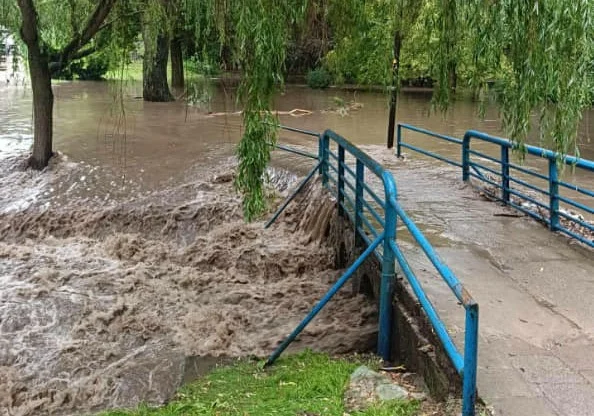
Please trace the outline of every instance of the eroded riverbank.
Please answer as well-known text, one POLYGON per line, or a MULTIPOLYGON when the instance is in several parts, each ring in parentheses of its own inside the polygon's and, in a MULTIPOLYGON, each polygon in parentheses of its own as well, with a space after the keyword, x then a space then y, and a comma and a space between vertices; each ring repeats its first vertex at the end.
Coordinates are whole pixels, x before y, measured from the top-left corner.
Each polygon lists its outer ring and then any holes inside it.
MULTIPOLYGON (((215 355, 236 356, 267 355, 298 322, 338 276, 330 250, 318 237, 323 224, 313 220, 318 212, 319 195, 309 194, 292 207, 293 214, 271 230, 263 230, 262 223, 244 224, 239 198, 232 189, 232 161, 175 186, 106 204, 74 196, 57 204, 42 199, 22 209, 5 210, 0 216, 0 415, 81 414, 107 408, 131 406, 141 401, 163 402, 181 382, 185 356, 215 355)), ((300 338, 299 348, 307 346, 331 352, 344 352, 368 348, 367 340, 374 340, 375 308, 366 298, 341 292, 300 338)), ((82 165, 58 159, 53 169, 53 182, 72 176, 80 178, 82 165)), ((18 164, 3 161, 2 169, 14 179, 20 175, 18 164)), ((20 171, 22 188, 27 188, 31 181, 41 181, 40 176, 20 171)), ((44 190, 53 185, 45 183, 44 190)))

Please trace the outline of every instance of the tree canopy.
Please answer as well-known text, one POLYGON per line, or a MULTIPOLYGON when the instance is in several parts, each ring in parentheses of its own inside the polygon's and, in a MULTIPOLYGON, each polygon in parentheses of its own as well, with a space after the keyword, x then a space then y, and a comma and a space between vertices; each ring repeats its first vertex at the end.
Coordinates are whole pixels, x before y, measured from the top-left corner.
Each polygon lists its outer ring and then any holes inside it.
POLYGON ((287 61, 296 68, 301 66, 288 59, 287 53, 303 53, 308 64, 326 68, 337 82, 392 84, 395 40, 399 40, 399 78, 429 77, 434 81, 434 105, 445 111, 458 90, 470 90, 483 103, 498 103, 506 135, 521 145, 537 121, 542 140, 561 154, 577 153, 576 137, 583 110, 592 103, 594 88, 594 0, 327 0, 109 0, 99 3, 89 0, 46 1, 36 0, 0 0, 0 24, 21 35, 28 45, 22 3, 35 6, 42 53, 47 54, 50 66, 58 68, 65 63, 99 52, 121 57, 144 28, 146 52, 161 38, 183 40, 186 53, 206 54, 242 73, 238 96, 243 106, 244 134, 238 146, 239 172, 236 184, 245 197, 244 208, 247 219, 254 219, 265 207, 262 179, 276 136, 276 119, 271 112, 272 97, 283 84, 287 61), (318 42, 307 42, 306 36, 319 36, 318 42), (101 19, 93 19, 96 13, 104 13, 101 19), (89 27, 89 22, 95 20, 100 25, 89 27), (309 47, 319 50, 302 52, 309 47))

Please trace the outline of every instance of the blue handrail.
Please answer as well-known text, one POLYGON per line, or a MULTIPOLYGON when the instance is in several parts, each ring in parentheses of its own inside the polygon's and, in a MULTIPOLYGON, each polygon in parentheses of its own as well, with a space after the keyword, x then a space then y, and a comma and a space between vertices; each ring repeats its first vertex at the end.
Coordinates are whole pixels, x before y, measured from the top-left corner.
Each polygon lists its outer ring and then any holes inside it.
POLYGON ((594 225, 574 215, 569 215, 560 208, 560 202, 591 215, 594 214, 594 200, 584 203, 567 196, 561 195, 561 189, 569 190, 594 199, 594 189, 588 189, 559 179, 559 165, 564 164, 574 169, 589 173, 594 173, 594 161, 568 155, 564 156, 550 150, 528 145, 523 147, 527 155, 547 160, 548 168, 546 174, 537 172, 510 162, 510 150, 516 150, 520 148, 519 144, 506 139, 474 130, 468 130, 462 140, 457 139, 407 124, 399 123, 397 133, 397 155, 401 157, 401 148, 406 148, 462 168, 462 179, 467 182, 472 178, 492 186, 500 192, 491 195, 506 204, 546 224, 551 230, 563 233, 589 246, 594 248, 594 239, 573 231, 571 225, 579 227, 594 235, 594 225), (461 163, 448 159, 443 156, 412 145, 404 141, 402 130, 409 130, 452 143, 461 144, 461 163), (471 144, 473 140, 496 145, 500 148, 499 156, 495 157, 471 148, 471 144), (516 176, 517 172, 537 180, 544 180, 548 183, 545 189, 516 176), (530 196, 517 187, 519 186, 545 196, 545 201, 538 200, 538 196, 530 196), (521 200, 541 209, 534 209, 523 205, 521 200), (484 165, 484 160, 499 166, 491 167, 484 165), (496 176, 490 179, 484 172, 496 176))
MULTIPOLYGON (((321 135, 310 131, 280 126, 285 129, 319 137, 319 166, 314 167, 308 176, 268 223, 270 225, 294 196, 311 177, 313 172, 319 171, 322 177, 322 183, 336 198, 339 213, 350 220, 355 227, 355 236, 368 247, 363 253, 293 332, 270 357, 266 364, 271 364, 296 337, 348 279, 369 254, 374 253, 380 262, 382 270, 379 296, 380 304, 378 340, 378 354, 387 361, 391 358, 392 320, 392 306, 396 261, 412 288, 453 365, 463 379, 463 416, 473 416, 475 411, 478 337, 478 305, 453 273, 439 257, 429 242, 398 202, 396 184, 392 174, 379 163, 346 139, 331 130, 327 130, 321 135), (460 353, 450 336, 444 323, 429 300, 419 281, 398 244, 396 230, 399 217, 437 271, 466 310, 464 354, 460 353), (365 172, 369 172, 383 184, 383 196, 378 196, 365 172), (350 167, 348 162, 354 160, 355 168, 350 167), (372 199, 366 201, 366 195, 372 199), (366 215, 366 209, 371 216, 366 215)), ((434 134, 442 138, 448 137, 434 134)))

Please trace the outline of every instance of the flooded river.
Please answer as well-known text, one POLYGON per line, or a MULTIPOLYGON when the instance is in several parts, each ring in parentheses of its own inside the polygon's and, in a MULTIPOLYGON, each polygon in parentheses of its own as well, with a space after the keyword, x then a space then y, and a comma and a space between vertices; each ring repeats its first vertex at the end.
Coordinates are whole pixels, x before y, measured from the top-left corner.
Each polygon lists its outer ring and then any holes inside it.
MULTIPOLYGON (((241 135, 241 120, 232 91, 217 87, 209 108, 188 107, 183 103, 143 103, 140 84, 127 85, 121 102, 114 83, 68 82, 55 84, 55 148, 59 153, 45 173, 23 170, 24 155, 31 146, 31 96, 27 88, 0 80, 0 340, 0 415, 82 414, 107 408, 132 406, 143 400, 156 404, 168 399, 184 377, 187 357, 266 355, 294 327, 337 277, 330 249, 319 239, 329 218, 320 218, 319 195, 306 194, 274 228, 262 230, 261 224, 246 225, 242 220, 240 198, 233 192, 234 148, 241 135)), ((283 124, 315 130, 332 129, 355 142, 381 150, 386 137, 387 97, 383 94, 289 87, 276 101, 277 111, 304 109, 313 113, 299 117, 282 115, 283 124), (338 103, 361 103, 346 114, 336 109, 338 103)), ((367 298, 342 292, 302 335, 297 347, 309 346, 331 352, 367 350, 375 337, 375 307, 367 298)), ((428 115, 428 93, 401 94, 398 120, 460 137, 468 127, 499 134, 499 123, 491 109, 485 121, 478 120, 473 103, 456 102, 447 117, 428 115)), ((311 164, 287 154, 275 154, 269 189, 282 194, 311 164)), ((458 158, 460 149, 412 135, 407 140, 458 158)), ((583 156, 594 158, 594 150, 588 138, 594 131, 587 115, 581 136, 583 156)), ((306 137, 282 133, 282 140, 314 149, 316 144, 306 137)))
MULTIPOLYGON (((128 179, 141 182, 150 188, 184 176, 187 169, 192 169, 197 163, 211 166, 216 158, 233 155, 234 147, 241 135, 241 118, 238 114, 233 89, 215 88, 209 108, 187 107, 184 102, 164 103, 145 103, 139 98, 142 93, 140 83, 126 85, 122 106, 118 101, 116 83, 86 82, 67 82, 55 86, 55 148, 73 160, 101 166, 108 166, 128 179), (211 117, 205 111, 229 114, 211 117)), ((284 124, 320 131, 330 128, 357 144, 384 145, 386 140, 387 96, 382 93, 341 91, 332 89, 321 91, 289 86, 284 94, 277 98, 275 106, 278 111, 289 111, 297 108, 312 111, 311 115, 296 117, 284 115, 280 118, 284 124), (355 102, 361 104, 361 108, 343 114, 339 111, 326 111, 340 106, 337 101, 344 103, 355 102)), ((477 104, 467 101, 456 101, 446 115, 430 113, 430 93, 421 91, 400 94, 397 120, 460 138, 470 128, 501 136, 500 124, 495 108, 488 109, 484 121, 477 117, 477 104)), ((31 95, 27 89, 0 87, 0 159, 27 149, 31 143, 31 95)), ((585 113, 580 133, 579 145, 582 157, 594 159, 594 110, 585 113)), ((459 160, 460 148, 434 139, 425 139, 413 133, 406 133, 406 140, 459 160)), ((308 144, 301 138, 284 134, 290 140, 308 144)), ((529 142, 536 143, 536 132, 529 142)))

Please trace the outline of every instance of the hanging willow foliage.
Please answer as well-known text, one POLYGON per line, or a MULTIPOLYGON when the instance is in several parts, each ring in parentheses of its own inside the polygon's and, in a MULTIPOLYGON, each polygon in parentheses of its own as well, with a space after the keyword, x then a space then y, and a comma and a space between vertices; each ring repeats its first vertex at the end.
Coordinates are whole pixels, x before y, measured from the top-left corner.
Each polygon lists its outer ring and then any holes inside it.
POLYGON ((278 121, 271 111, 273 97, 283 82, 283 71, 285 60, 286 45, 291 24, 304 13, 304 5, 298 2, 267 0, 244 0, 237 5, 236 54, 242 73, 238 96, 243 105, 244 134, 237 148, 239 163, 236 186, 244 195, 243 205, 245 218, 250 221, 265 211, 266 206, 262 180, 267 166, 270 160, 270 152, 277 139, 277 129, 278 121))
POLYGON ((533 116, 539 115, 539 130, 541 142, 562 154, 578 153, 577 142, 578 126, 585 108, 591 105, 591 67, 594 56, 594 0, 504 0, 496 1, 472 0, 464 6, 464 24, 472 28, 474 34, 471 47, 476 70, 471 81, 472 85, 481 89, 485 98, 486 83, 494 68, 499 69, 499 87, 495 92, 500 107, 505 133, 514 141, 523 145, 533 124, 533 116))

